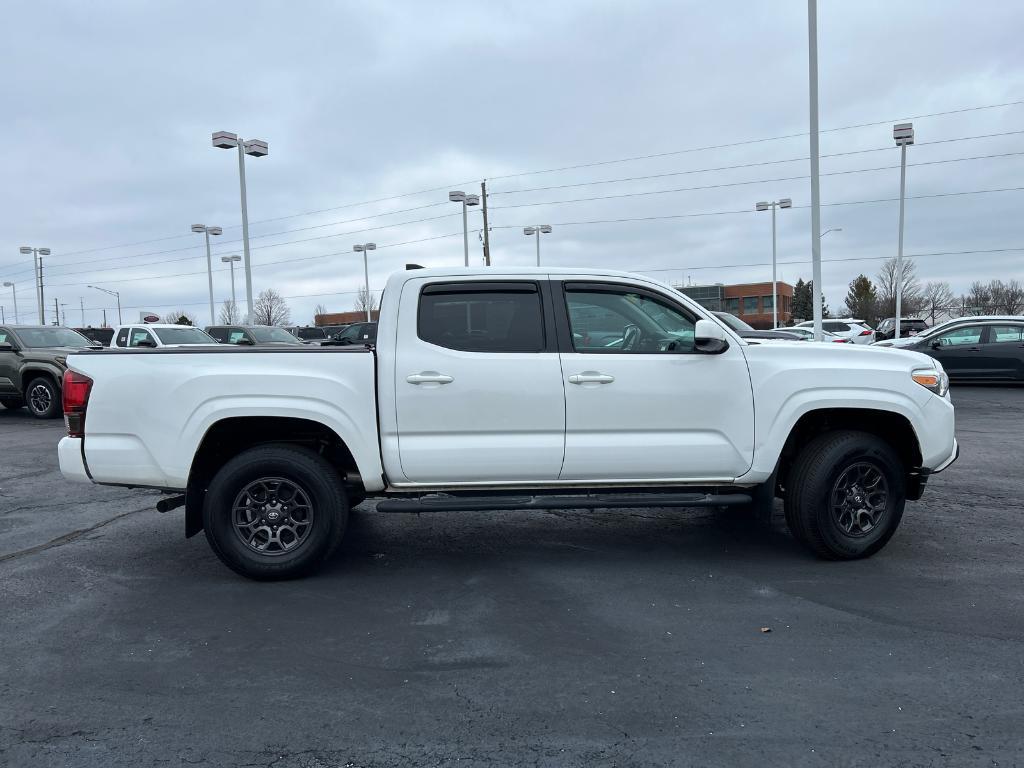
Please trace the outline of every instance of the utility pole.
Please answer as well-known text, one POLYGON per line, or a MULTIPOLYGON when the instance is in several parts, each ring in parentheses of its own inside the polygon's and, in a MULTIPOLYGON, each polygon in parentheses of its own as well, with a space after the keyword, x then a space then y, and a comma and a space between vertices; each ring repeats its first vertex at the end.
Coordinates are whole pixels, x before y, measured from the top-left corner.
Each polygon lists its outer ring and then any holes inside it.
POLYGON ((39 257, 39 295, 40 325, 45 325, 44 307, 45 306, 43 271, 43 259, 41 254, 39 257))
POLYGON ((486 180, 481 182, 482 215, 483 221, 483 238, 484 260, 485 266, 490 266, 491 264, 489 245, 489 229, 488 224, 487 201, 486 180))
POLYGON ((60 325, 60 318, 58 298, 54 297, 54 304, 55 308, 54 313, 54 320, 53 325, 56 326, 60 325))
POLYGON ((81 319, 82 327, 85 327, 84 300, 81 296, 80 301, 81 319))
POLYGON ((106 309, 104 308, 102 309, 103 321, 103 326, 101 327, 108 327, 107 324, 106 309))

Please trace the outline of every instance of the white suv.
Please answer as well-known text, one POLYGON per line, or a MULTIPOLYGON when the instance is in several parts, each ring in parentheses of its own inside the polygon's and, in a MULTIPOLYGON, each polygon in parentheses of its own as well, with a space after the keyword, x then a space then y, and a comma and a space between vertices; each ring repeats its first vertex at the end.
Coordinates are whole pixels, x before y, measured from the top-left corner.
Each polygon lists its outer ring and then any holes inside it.
POLYGON ((190 326, 167 324, 150 324, 141 323, 132 325, 123 325, 116 328, 111 346, 123 348, 146 347, 154 348, 193 345, 216 345, 217 341, 203 330, 190 326))
MULTIPOLYGON (((823 330, 856 344, 871 344, 874 340, 874 330, 863 321, 856 319, 827 319, 822 322, 823 330)), ((795 326, 800 327, 813 328, 813 321, 806 321, 795 326)))

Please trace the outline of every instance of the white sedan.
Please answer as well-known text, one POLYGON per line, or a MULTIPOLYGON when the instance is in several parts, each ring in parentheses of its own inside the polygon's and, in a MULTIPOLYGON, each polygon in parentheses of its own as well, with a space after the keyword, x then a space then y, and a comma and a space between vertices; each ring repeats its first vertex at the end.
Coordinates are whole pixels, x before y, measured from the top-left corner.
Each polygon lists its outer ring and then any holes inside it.
MULTIPOLYGON (((874 339, 874 331, 864 321, 855 319, 825 319, 822 323, 822 329, 856 344, 871 344, 874 339)), ((796 326, 796 328, 813 328, 813 321, 805 321, 796 326)))
MULTIPOLYGON (((801 336, 805 341, 815 341, 813 327, 796 326, 794 327, 779 327, 774 330, 791 332, 801 336)), ((852 343, 851 340, 823 330, 822 333, 822 343, 852 343)))

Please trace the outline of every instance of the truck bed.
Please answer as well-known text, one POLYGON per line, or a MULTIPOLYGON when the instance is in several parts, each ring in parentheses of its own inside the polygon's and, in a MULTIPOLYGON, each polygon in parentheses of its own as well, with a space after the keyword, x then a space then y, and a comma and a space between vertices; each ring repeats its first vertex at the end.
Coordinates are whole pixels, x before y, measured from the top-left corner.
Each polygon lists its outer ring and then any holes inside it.
POLYGON ((208 429, 224 419, 251 415, 308 418, 312 412, 339 434, 351 434, 355 461, 368 477, 370 488, 382 477, 377 427, 375 353, 364 347, 207 347, 88 351, 68 357, 69 367, 94 379, 88 410, 86 436, 81 442, 84 470, 94 482, 178 490, 185 489, 193 458, 208 429))

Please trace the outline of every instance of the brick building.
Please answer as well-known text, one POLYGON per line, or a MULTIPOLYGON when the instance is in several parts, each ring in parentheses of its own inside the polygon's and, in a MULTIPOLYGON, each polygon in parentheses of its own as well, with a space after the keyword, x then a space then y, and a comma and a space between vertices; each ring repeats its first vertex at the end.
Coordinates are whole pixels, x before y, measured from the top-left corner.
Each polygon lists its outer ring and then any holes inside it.
MULTIPOLYGON (((756 329, 768 329, 772 327, 772 282, 726 285, 722 284, 685 286, 677 286, 680 291, 712 311, 725 311, 737 316, 756 329)), ((776 286, 779 302, 778 320, 780 325, 788 325, 792 319, 791 308, 793 293, 793 288, 790 284, 779 281, 776 286)))

